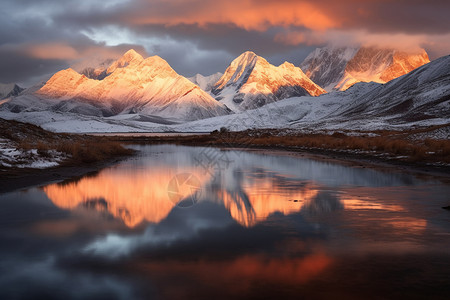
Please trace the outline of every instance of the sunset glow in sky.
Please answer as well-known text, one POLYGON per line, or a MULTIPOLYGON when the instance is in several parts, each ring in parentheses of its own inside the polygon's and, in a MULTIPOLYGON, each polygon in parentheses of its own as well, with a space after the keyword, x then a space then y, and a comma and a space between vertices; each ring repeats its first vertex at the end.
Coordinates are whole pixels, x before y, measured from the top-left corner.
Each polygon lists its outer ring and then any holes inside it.
POLYGON ((3 0, 0 10, 0 82, 17 82, 27 85, 34 83, 59 70, 82 62, 117 57, 132 47, 145 56, 158 55, 164 58, 180 75, 191 76, 199 72, 205 75, 224 70, 231 60, 246 50, 252 50, 277 65, 287 60, 297 65, 315 48, 330 43, 345 45, 363 44, 394 47, 410 50, 424 47, 433 59, 450 53, 450 23, 448 19, 450 4, 448 0, 425 1, 421 0, 267 0, 216 1, 200 0, 105 0, 99 1, 83 0, 3 0))

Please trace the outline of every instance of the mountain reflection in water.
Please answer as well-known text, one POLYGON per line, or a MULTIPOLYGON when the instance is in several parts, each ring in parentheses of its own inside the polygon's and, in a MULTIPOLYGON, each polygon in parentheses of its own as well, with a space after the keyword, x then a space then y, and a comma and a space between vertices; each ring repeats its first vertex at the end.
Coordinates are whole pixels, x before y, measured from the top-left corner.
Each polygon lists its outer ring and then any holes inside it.
POLYGON ((71 181, 0 195, 1 214, 0 235, 0 298, 105 299, 157 299, 302 298, 325 298, 428 297, 433 290, 435 297, 444 299, 450 291, 450 226, 448 212, 439 208, 447 204, 450 186, 435 180, 426 180, 398 172, 382 172, 367 168, 351 167, 284 153, 269 153, 254 151, 228 151, 212 148, 160 145, 156 146, 132 146, 141 151, 138 155, 97 173, 71 181))
MULTIPOLYGON (((311 212, 318 211, 332 211, 342 209, 380 209, 394 211, 404 210, 400 205, 387 205, 379 203, 372 197, 361 198, 335 192, 321 192, 320 182, 316 182, 297 176, 304 172, 294 165, 286 170, 278 171, 265 168, 263 160, 257 168, 253 163, 247 164, 239 159, 222 166, 216 166, 206 169, 188 156, 181 159, 172 160, 167 158, 162 160, 156 160, 144 166, 136 167, 140 165, 135 162, 104 170, 94 176, 85 177, 73 182, 44 186, 44 191, 54 204, 63 209, 76 209, 80 207, 90 207, 101 211, 106 210, 115 217, 121 219, 128 227, 133 227, 143 222, 157 223, 164 219, 176 205, 170 198, 168 183, 178 174, 189 174, 198 180, 200 186, 194 192, 197 201, 208 201, 222 204, 236 221, 245 226, 251 226, 277 212, 286 215, 303 210, 311 212)), ((185 198, 192 197, 192 194, 186 193, 185 198)), ((235 152, 229 152, 228 156, 234 156, 235 152)), ((171 156, 170 151, 167 156, 171 156)))

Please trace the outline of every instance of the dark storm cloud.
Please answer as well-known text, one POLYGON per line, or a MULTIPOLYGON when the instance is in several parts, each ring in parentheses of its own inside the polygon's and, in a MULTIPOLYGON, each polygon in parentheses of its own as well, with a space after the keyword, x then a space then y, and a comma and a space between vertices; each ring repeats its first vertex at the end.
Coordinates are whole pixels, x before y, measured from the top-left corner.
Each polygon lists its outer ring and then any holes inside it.
POLYGON ((162 56, 182 75, 192 75, 198 72, 206 74, 222 71, 234 57, 247 50, 252 50, 277 65, 285 60, 298 64, 314 46, 321 46, 330 41, 339 41, 344 44, 363 43, 410 47, 424 47, 434 56, 448 54, 450 31, 448 16, 450 1, 394 0, 338 1, 326 0, 246 0, 242 1, 172 0, 107 0, 101 1, 79 0, 7 0, 2 2, 2 9, 0 13, 0 81, 28 82, 37 75, 54 72, 95 51, 104 56, 117 56, 129 44, 141 51, 162 56))
MULTIPOLYGON (((178 24, 197 24, 203 27, 207 27, 211 24, 224 24, 229 23, 248 30, 257 30, 264 31, 273 26, 304 26, 311 29, 365 29, 371 32, 409 33, 447 33, 450 29, 448 23, 448 12, 450 8, 450 2, 443 0, 430 1, 418 0, 344 0, 340 1, 328 0, 258 0, 232 1, 220 0, 216 1, 200 0, 133 0, 117 5, 117 10, 109 7, 108 14, 109 19, 124 24, 164 24, 170 26, 178 24)), ((90 19, 98 20, 98 16, 90 19)))
POLYGON ((215 25, 211 25, 206 28, 202 28, 195 25, 182 24, 168 27, 157 25, 150 25, 132 26, 133 30, 139 34, 144 35, 150 33, 154 36, 159 37, 158 44, 154 44, 148 51, 149 53, 160 56, 167 60, 173 67, 178 72, 185 75, 193 75, 200 72, 206 75, 214 73, 219 71, 223 72, 232 60, 242 53, 248 50, 254 51, 257 54, 264 57, 274 64, 280 64, 287 60, 297 64, 311 51, 312 47, 306 47, 306 52, 294 45, 283 45, 281 48, 279 43, 274 42, 274 37, 282 28, 273 28, 264 32, 251 32, 235 26, 231 24, 215 25))

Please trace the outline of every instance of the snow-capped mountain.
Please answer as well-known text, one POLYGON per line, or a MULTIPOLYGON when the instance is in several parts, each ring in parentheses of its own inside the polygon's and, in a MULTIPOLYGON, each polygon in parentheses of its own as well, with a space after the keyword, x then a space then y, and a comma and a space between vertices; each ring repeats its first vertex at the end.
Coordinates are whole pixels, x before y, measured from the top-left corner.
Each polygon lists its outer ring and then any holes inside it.
POLYGON ((380 49, 372 47, 361 47, 357 48, 347 47, 341 47, 326 46, 328 47, 319 48, 312 52, 300 65, 300 67, 310 79, 328 91, 337 90, 346 90, 351 86, 358 82, 370 82, 385 83, 391 80, 408 73, 417 68, 429 62, 428 54, 423 50, 416 53, 408 53, 393 49, 380 49))
POLYGON ((356 94, 356 99, 343 106, 332 114, 333 116, 351 120, 372 119, 378 118, 387 120, 390 124, 397 125, 419 122, 425 122, 433 120, 440 120, 446 124, 450 118, 450 56, 445 56, 431 62, 416 69, 405 75, 401 76, 382 85, 381 84, 359 83, 345 93, 349 95, 356 94))
POLYGON ((317 96, 325 92, 324 90, 313 82, 303 73, 301 69, 287 62, 277 67, 270 64, 263 58, 250 51, 247 51, 234 60, 226 70, 224 74, 215 85, 211 92, 218 100, 234 111, 240 111, 260 107, 266 104, 286 98, 297 96, 317 96))
MULTIPOLYGON (((132 49, 106 69, 104 79, 98 80, 89 78, 71 69, 62 70, 51 77, 52 78, 34 94, 50 106, 43 109, 106 117, 121 114, 139 114, 139 116, 155 116, 182 121, 193 120, 226 114, 229 112, 224 105, 217 101, 186 78, 177 74, 166 61, 156 55, 145 59, 132 49)), ((20 111, 21 106, 26 106, 22 109, 31 109, 20 99, 14 99, 6 105, 20 111)))
POLYGON ((225 125, 230 130, 236 131, 252 128, 285 128, 316 132, 320 130, 352 130, 409 129, 415 126, 424 126, 448 124, 450 119, 450 55, 435 60, 385 84, 373 83, 357 83, 351 88, 345 91, 324 94, 315 98, 307 97, 294 97, 269 104, 261 108, 247 111, 227 116, 223 116, 171 126, 171 130, 182 130, 192 132, 200 132, 216 130, 225 125))
POLYGON ((197 85, 203 90, 207 92, 210 92, 216 83, 223 75, 222 73, 218 72, 216 73, 208 76, 204 76, 201 74, 197 74, 194 76, 188 78, 190 81, 197 85))
POLYGON ((20 94, 24 89, 17 85, 18 84, 12 83, 6 84, 0 83, 0 100, 3 99, 10 97, 16 96, 20 94))
MULTIPOLYGON (((64 132, 113 132, 154 131, 205 132, 215 130, 225 126, 231 130, 242 130, 250 128, 287 128, 295 130, 315 131, 320 130, 367 130, 390 129, 406 129, 416 126, 424 126, 448 124, 450 117, 450 56, 445 56, 422 66, 385 84, 360 82, 345 91, 324 94, 317 97, 294 97, 278 101, 253 110, 249 110, 231 115, 222 115, 210 118, 175 124, 165 115, 157 120, 152 115, 125 114, 103 117, 98 114, 88 115, 90 110, 98 113, 99 109, 92 100, 69 100, 68 92, 73 92, 73 88, 62 89, 70 84, 66 83, 55 90, 60 98, 54 99, 38 98, 33 93, 25 91, 18 97, 10 98, 7 102, 0 105, 0 117, 33 123, 49 130, 64 132), (82 109, 86 110, 85 114, 70 113, 82 109)), ((73 85, 78 86, 77 81, 93 82, 73 71, 65 71, 73 76, 73 85)), ((133 64, 117 69, 103 80, 92 80, 99 84, 120 70, 128 69, 133 64)), ((119 84, 134 84, 126 81, 119 84)), ((135 76, 136 81, 140 83, 140 78, 135 76)), ((111 93, 115 87, 110 85, 111 93)), ((111 102, 105 101, 104 107, 111 102)), ((193 86, 200 91, 197 86, 189 82, 193 86)), ((163 68, 158 73, 165 73, 163 68)))

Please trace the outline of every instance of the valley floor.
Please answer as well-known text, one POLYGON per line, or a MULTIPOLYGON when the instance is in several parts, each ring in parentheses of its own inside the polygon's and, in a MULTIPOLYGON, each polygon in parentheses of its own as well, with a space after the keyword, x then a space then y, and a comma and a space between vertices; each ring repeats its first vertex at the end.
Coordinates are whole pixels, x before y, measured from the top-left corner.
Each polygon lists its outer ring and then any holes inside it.
POLYGON ((450 133, 450 124, 442 125, 406 131, 390 131, 386 130, 374 131, 325 131, 314 133, 306 133, 288 129, 265 129, 249 130, 238 132, 230 132, 225 129, 213 132, 209 135, 171 136, 150 137, 140 136, 119 136, 111 137, 112 141, 134 144, 159 144, 166 143, 196 146, 219 147, 227 149, 239 148, 240 150, 245 149, 279 150, 314 155, 329 159, 350 160, 359 165, 367 163, 417 171, 425 173, 450 177, 450 141, 448 137, 450 133))
MULTIPOLYGON (((361 167, 380 167, 394 169, 401 171, 411 171, 450 179, 450 142, 449 138, 450 124, 405 131, 341 131, 308 133, 287 129, 263 129, 232 132, 225 129, 204 135, 154 136, 123 135, 113 136, 95 136, 71 134, 51 133, 33 125, 0 119, 1 130, 0 139, 0 192, 3 192, 51 181, 60 181, 88 173, 97 171, 120 158, 133 153, 122 144, 174 144, 195 146, 220 147, 229 151, 234 148, 265 151, 282 150, 284 154, 295 155, 312 155, 318 159, 335 160, 361 167)), ((212 163, 219 157, 204 157, 212 163)))

